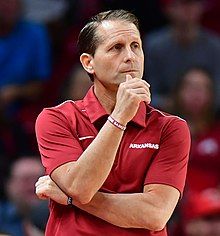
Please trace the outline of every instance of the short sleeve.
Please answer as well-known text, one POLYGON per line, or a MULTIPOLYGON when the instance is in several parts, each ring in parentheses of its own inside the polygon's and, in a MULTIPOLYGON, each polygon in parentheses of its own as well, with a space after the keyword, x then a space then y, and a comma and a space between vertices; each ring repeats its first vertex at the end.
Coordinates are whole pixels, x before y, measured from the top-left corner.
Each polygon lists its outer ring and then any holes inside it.
POLYGON ((147 173, 145 180, 145 185, 155 183, 169 185, 179 190, 180 194, 182 195, 185 183, 187 170, 187 166, 189 157, 190 145, 190 134, 189 129, 186 122, 178 118, 174 118, 169 124, 164 127, 159 149, 152 162, 147 173))
POLYGON ((38 145, 42 160, 44 166, 47 174, 51 174, 51 172, 59 166, 68 162, 72 161, 76 161, 83 152, 82 148, 74 131, 70 126, 67 119, 66 119, 65 115, 58 111, 50 109, 44 109, 40 114, 37 119, 35 128, 36 130, 36 134, 38 145))

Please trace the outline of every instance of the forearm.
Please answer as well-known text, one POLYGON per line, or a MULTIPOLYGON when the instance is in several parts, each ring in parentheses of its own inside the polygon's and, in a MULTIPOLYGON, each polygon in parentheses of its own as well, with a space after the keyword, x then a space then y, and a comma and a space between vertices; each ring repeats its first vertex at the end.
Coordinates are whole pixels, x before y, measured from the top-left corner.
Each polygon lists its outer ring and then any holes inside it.
MULTIPOLYGON (((131 228, 143 228, 155 231, 162 230, 171 216, 172 213, 178 201, 180 194, 177 189, 167 185, 153 184, 144 186, 144 193, 112 194, 100 192, 97 192, 88 204, 82 204, 73 198, 73 204, 79 208, 112 224, 120 227, 131 228)), ((39 178, 38 182, 36 184, 36 192, 39 198, 44 199, 49 198, 63 205, 67 205, 67 195, 51 180, 49 176, 44 176, 39 178)))
MULTIPOLYGON (((100 192, 97 192, 92 199, 88 204, 80 204, 77 200, 73 199, 73 204, 82 210, 83 210, 110 223, 119 227, 130 228, 145 228, 150 230, 154 230, 154 223, 158 220, 154 218, 154 215, 159 215, 159 208, 155 206, 153 196, 141 193, 125 194, 112 194, 100 192)), ((67 200, 68 196, 61 192, 59 189, 59 194, 53 195, 49 192, 49 197, 52 197, 53 200, 63 205, 67 205, 67 200)))
POLYGON ((112 194, 97 192, 91 201, 87 204, 83 205, 77 202, 74 202, 74 205, 87 212, 108 222, 119 227, 130 228, 144 228, 150 230, 158 231, 163 229, 165 225, 161 226, 160 216, 161 212, 161 208, 155 205, 155 201, 153 195, 144 193, 124 194, 112 194))
POLYGON ((61 168, 59 172, 55 170, 52 177, 55 181, 60 187, 63 191, 77 199, 81 198, 80 202, 88 203, 94 195, 103 184, 110 172, 115 159, 116 154, 123 135, 123 131, 115 127, 107 121, 93 141, 74 164, 70 163, 64 171, 61 168), (62 178, 58 177, 62 175, 62 178))

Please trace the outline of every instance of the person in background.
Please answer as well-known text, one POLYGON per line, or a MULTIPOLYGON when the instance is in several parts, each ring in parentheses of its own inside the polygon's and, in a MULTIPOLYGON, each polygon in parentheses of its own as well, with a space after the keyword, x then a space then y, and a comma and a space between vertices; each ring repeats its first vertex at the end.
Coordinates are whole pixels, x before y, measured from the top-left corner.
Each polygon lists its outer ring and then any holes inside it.
POLYGON ((216 187, 220 185, 220 174, 219 170, 220 166, 220 122, 216 115, 214 107, 214 100, 215 96, 214 91, 214 84, 211 73, 202 67, 191 67, 181 76, 174 92, 173 100, 174 102, 174 108, 172 112, 186 119, 189 125, 192 137, 192 142, 189 162, 186 189, 194 191, 200 191, 205 188, 216 187))
POLYGON ((184 204, 183 209, 184 224, 183 228, 184 236, 220 236, 220 190, 215 188, 207 188, 200 192, 191 194, 187 200, 184 204))
MULTIPOLYGON (((6 200, 0 202, 0 231, 6 232, 12 236, 42 236, 44 231, 41 231, 35 226, 31 220, 32 215, 36 209, 41 209, 42 204, 36 196, 35 193, 34 185, 38 178, 42 175, 44 171, 40 162, 39 157, 31 156, 25 156, 17 159, 10 167, 9 175, 5 177, 5 184, 6 200)), ((47 206, 44 206, 44 211, 41 211, 42 213, 40 217, 46 222, 48 214, 47 206)), ((45 223, 43 227, 45 227, 45 223)))
POLYGON ((183 193, 190 145, 190 136, 187 124, 184 120, 176 116, 166 114, 150 106, 150 97, 149 84, 143 79, 144 57, 138 22, 136 16, 126 10, 111 10, 106 12, 102 12, 91 18, 80 32, 78 42, 81 64, 94 83, 82 100, 74 101, 67 101, 54 107, 46 108, 39 115, 36 122, 36 134, 43 164, 46 170, 46 176, 40 177, 36 184, 36 192, 41 199, 50 198, 50 216, 47 224, 46 235, 60 235, 64 236, 75 235, 107 235, 111 236, 118 235, 157 235, 163 236, 167 235, 166 224, 183 193))
MULTIPOLYGON (((23 6, 21 0, 0 0, 0 117, 0 125, 5 126, 15 125, 19 123, 21 124, 21 128, 26 135, 30 138, 29 134, 34 133, 34 125, 33 121, 39 111, 41 97, 45 82, 50 77, 50 46, 47 33, 44 27, 40 25, 28 22, 23 20, 22 11, 23 6)), ((31 144, 27 143, 26 150, 31 149, 31 144)), ((24 149, 22 153, 18 153, 18 155, 23 155, 25 151, 24 149)))
MULTIPOLYGON (((180 74, 182 73, 188 68, 195 65, 206 67, 213 75, 216 92, 220 90, 220 68, 219 64, 220 60, 220 38, 201 27, 201 20, 204 10, 203 0, 161 0, 161 6, 170 23, 167 27, 155 31, 147 35, 144 40, 144 47, 146 54, 145 69, 147 82, 148 80, 151 85, 152 93, 153 93, 152 102, 154 105, 166 110, 168 110, 170 105, 171 99, 169 96, 173 90, 175 84, 176 84, 180 74)), ((217 110, 220 106, 220 95, 216 93, 215 104, 217 110)))
POLYGON ((46 31, 42 26, 23 21, 22 18, 22 4, 20 0, 7 0, 9 1, 0 0, 0 79, 0 95, 1 107, 6 107, 21 99, 28 99, 26 100, 36 99, 40 94, 42 87, 42 82, 48 79, 50 70, 49 45, 46 31))
MULTIPOLYGON (((173 93, 173 107, 172 112, 186 119, 189 125, 192 137, 192 141, 187 175, 185 192, 181 206, 176 213, 173 219, 177 226, 176 225, 177 230, 183 222, 183 212, 185 207, 185 203, 193 196, 199 196, 201 192, 207 189, 219 189, 220 183, 220 137, 220 122, 216 114, 214 104, 214 84, 212 74, 203 67, 193 66, 184 72, 178 81, 173 93)), ((178 232, 173 235, 183 235, 178 232)), ((189 207, 190 212, 191 207, 189 207)))

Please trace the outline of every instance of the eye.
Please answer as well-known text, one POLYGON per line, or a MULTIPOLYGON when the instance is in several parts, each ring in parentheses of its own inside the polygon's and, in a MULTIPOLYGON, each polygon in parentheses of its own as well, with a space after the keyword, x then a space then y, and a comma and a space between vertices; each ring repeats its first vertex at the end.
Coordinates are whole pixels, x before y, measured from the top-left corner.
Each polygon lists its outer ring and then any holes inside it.
POLYGON ((122 48, 122 44, 115 44, 112 48, 112 49, 117 50, 123 49, 122 48))
POLYGON ((131 46, 133 46, 131 47, 135 49, 139 48, 140 48, 140 47, 139 43, 135 42, 133 42, 131 46))

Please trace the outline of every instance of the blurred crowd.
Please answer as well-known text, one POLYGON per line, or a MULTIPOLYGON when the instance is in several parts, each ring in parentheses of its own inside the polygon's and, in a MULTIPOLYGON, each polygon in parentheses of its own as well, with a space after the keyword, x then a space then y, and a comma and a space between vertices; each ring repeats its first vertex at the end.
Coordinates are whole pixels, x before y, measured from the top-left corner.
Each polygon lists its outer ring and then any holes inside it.
POLYGON ((145 55, 145 72, 144 79, 151 83, 152 99, 152 105, 162 110, 179 116, 187 120, 191 131, 192 142, 185 193, 182 199, 169 222, 168 229, 171 236, 211 236, 220 235, 220 97, 220 0, 146 0, 132 1, 110 0, 0 0, 0 176, 0 235, 25 236, 38 236, 43 235, 48 215, 47 202, 38 201, 34 193, 34 184, 44 172, 40 159, 36 141, 34 128, 36 117, 44 107, 53 106, 68 99, 78 100, 82 98, 92 83, 80 64, 76 46, 78 32, 90 16, 104 10, 124 8, 136 14, 140 20, 142 38, 145 55))

